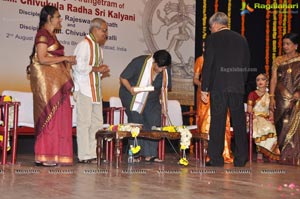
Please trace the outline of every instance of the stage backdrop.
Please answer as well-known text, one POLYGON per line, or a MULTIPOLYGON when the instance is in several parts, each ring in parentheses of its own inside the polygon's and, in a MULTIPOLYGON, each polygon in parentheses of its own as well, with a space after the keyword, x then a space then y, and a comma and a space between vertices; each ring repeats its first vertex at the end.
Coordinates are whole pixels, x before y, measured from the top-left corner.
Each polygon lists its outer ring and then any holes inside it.
POLYGON ((173 61, 173 89, 169 96, 172 99, 179 99, 181 103, 186 105, 193 104, 193 94, 194 88, 192 83, 195 39, 195 16, 196 0, 116 0, 112 1, 96 0, 66 0, 62 1, 54 0, 2 0, 0 8, 0 41, 1 45, 0 52, 0 65, 1 69, 0 78, 0 93, 4 90, 9 90, 30 91, 30 84, 25 71, 28 64, 39 20, 39 12, 44 5, 50 4, 56 6, 59 10, 63 19, 61 32, 57 37, 65 47, 65 54, 69 55, 73 54, 76 44, 83 39, 84 35, 88 33, 90 20, 97 16, 103 18, 108 22, 109 28, 109 39, 104 48, 104 62, 110 66, 111 70, 111 76, 103 80, 103 89, 104 101, 108 101, 110 96, 118 96, 119 82, 119 76, 122 71, 131 60, 133 58, 139 55, 152 53, 159 49, 168 49, 172 55, 173 61))
POLYGON ((264 72, 269 73, 271 70, 272 63, 275 58, 283 53, 282 48, 282 36, 290 31, 300 33, 300 23, 299 0, 202 0, 197 2, 196 15, 196 47, 195 51, 196 57, 202 54, 202 41, 210 34, 208 21, 210 16, 217 11, 225 12, 229 18, 229 27, 233 30, 242 34, 247 38, 251 52, 251 71, 248 77, 248 82, 246 86, 247 93, 255 88, 255 76, 259 73, 264 72))

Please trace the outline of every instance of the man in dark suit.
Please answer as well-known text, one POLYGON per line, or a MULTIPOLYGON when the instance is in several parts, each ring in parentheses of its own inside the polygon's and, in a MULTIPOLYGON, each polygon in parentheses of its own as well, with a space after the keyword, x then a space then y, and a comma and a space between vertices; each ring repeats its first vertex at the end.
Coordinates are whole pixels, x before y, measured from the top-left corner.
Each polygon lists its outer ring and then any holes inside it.
POLYGON ((228 19, 227 15, 221 12, 216 12, 209 20, 210 30, 212 34, 206 40, 204 59, 204 64, 202 73, 201 100, 207 103, 208 99, 208 92, 210 93, 211 113, 210 137, 208 147, 208 153, 210 160, 207 164, 207 166, 223 166, 224 162, 222 154, 224 147, 224 139, 226 119, 226 115, 228 108, 229 108, 235 135, 234 166, 245 166, 248 159, 248 150, 245 115, 243 101, 244 89, 247 78, 247 72, 250 66, 250 56, 248 44, 245 38, 233 31, 229 30, 228 25, 228 19))

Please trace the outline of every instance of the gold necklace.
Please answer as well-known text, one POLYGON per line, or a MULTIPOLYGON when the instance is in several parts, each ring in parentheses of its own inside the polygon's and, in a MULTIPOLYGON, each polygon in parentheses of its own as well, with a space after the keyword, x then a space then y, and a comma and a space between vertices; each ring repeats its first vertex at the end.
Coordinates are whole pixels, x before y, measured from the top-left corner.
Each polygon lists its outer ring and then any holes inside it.
MULTIPOLYGON (((290 73, 288 74, 292 73, 292 68, 291 67, 292 63, 290 63, 288 69, 287 68, 287 73, 290 73)), ((300 53, 295 53, 297 54, 293 55, 288 59, 291 59, 298 56, 299 54, 300 53)), ((287 57, 288 57, 288 56, 287 55, 287 57)))
POLYGON ((292 71, 291 64, 289 64, 289 66, 287 70, 287 74, 288 72, 289 74, 293 72, 292 71))
POLYGON ((260 89, 257 89, 257 91, 263 94, 267 91, 265 90, 261 91, 260 89))

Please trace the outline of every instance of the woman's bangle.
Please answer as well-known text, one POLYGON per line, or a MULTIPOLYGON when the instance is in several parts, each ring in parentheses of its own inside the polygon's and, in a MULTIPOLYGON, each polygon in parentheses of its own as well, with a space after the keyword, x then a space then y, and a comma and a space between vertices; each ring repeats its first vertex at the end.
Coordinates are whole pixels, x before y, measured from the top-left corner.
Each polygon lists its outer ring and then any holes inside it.
POLYGON ((269 94, 269 97, 275 97, 275 95, 273 94, 269 94))

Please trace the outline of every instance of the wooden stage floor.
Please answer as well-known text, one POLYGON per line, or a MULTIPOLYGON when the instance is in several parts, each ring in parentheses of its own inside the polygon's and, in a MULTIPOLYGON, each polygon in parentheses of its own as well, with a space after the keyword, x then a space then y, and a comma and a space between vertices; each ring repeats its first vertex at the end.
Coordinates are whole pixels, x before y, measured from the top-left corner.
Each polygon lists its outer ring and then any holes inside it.
POLYGON ((189 156, 190 164, 185 167, 177 164, 178 158, 175 153, 167 153, 165 163, 156 163, 142 162, 129 165, 123 161, 117 170, 114 164, 104 163, 99 168, 94 164, 74 164, 74 166, 64 167, 38 167, 33 164, 34 159, 34 155, 18 155, 16 165, 10 165, 0 166, 0 191, 1 199, 28 199, 37 198, 54 199, 58 198, 65 199, 76 199, 103 198, 107 199, 124 198, 144 199, 153 198, 169 198, 176 199, 181 198, 185 199, 192 198, 211 199, 226 198, 230 199, 241 198, 245 199, 249 198, 253 199, 282 198, 300 198, 300 167, 282 165, 275 163, 258 163, 254 161, 251 165, 247 163, 246 167, 235 167, 231 164, 227 164, 223 167, 201 167, 199 162, 189 156))

